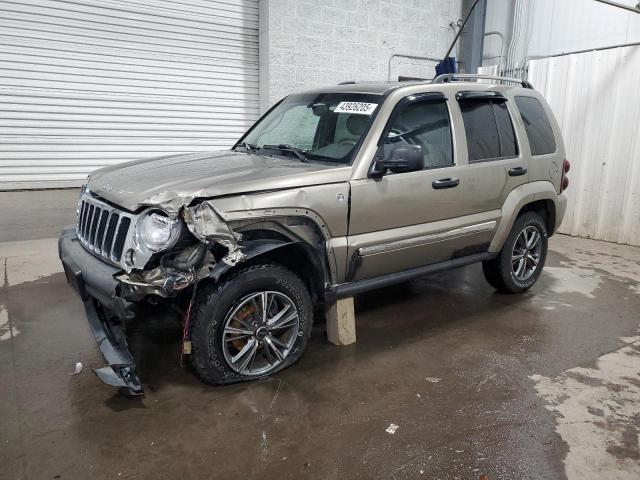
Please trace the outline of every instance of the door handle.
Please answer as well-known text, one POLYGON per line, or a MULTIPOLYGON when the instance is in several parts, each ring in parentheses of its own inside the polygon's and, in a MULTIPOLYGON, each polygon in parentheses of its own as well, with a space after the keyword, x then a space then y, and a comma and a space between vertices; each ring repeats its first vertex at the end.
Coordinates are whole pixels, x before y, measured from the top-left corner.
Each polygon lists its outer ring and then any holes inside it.
POLYGON ((525 175, 527 172, 527 168, 521 167, 516 167, 509 169, 508 174, 513 177, 525 175))
POLYGON ((458 178, 455 178, 451 177, 449 178, 442 179, 434 181, 433 180, 432 187, 435 189, 441 189, 457 187, 460 183, 458 178))

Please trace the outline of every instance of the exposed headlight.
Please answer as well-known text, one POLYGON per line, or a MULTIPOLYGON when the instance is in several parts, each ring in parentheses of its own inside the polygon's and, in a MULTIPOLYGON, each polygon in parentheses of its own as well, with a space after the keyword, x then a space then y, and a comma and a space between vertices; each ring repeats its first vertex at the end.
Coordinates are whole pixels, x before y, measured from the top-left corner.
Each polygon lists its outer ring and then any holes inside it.
POLYGON ((171 248, 177 241, 181 232, 181 223, 179 219, 171 220, 164 212, 156 211, 151 211, 142 215, 138 221, 136 228, 136 239, 139 246, 147 249, 153 252, 157 252, 171 248))

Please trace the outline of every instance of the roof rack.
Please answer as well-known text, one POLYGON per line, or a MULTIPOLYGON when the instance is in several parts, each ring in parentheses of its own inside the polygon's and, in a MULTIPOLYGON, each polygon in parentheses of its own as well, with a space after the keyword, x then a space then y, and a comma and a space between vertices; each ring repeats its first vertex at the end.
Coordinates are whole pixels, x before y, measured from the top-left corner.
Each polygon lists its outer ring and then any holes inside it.
POLYGON ((516 78, 477 74, 464 74, 446 73, 433 78, 432 83, 448 83, 459 79, 464 81, 481 79, 492 80, 498 82, 507 82, 519 84, 524 88, 533 89, 532 84, 528 81, 516 78))

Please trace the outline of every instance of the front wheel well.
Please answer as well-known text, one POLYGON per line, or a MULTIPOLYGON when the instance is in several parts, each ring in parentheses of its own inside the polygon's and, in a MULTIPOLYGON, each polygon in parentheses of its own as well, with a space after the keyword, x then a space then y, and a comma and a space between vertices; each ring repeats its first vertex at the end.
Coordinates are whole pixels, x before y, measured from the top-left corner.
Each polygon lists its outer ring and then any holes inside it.
POLYGON ((524 205, 518 213, 519 216, 527 212, 536 212, 544 219, 549 236, 553 235, 555 231, 556 221, 556 210, 554 202, 548 198, 543 200, 538 200, 524 205))
POLYGON ((239 263, 225 271, 216 281, 220 282, 240 268, 244 268, 252 265, 264 263, 275 263, 281 265, 291 271, 304 282, 310 293, 314 303, 321 303, 325 301, 325 279, 327 275, 324 268, 321 260, 318 255, 311 246, 302 242, 291 242, 264 252, 239 263))

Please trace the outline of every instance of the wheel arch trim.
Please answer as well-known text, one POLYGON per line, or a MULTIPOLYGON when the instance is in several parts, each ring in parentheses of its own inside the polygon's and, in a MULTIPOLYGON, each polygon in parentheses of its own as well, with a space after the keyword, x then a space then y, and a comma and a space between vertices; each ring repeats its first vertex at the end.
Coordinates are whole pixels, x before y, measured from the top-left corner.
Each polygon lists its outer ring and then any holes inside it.
POLYGON ((330 284, 330 273, 319 255, 312 246, 303 241, 288 241, 277 239, 256 239, 242 242, 242 250, 245 257, 243 262, 232 266, 220 261, 212 270, 209 277, 217 281, 235 269, 244 267, 249 263, 259 262, 262 258, 279 263, 299 276, 305 271, 313 273, 309 275, 304 275, 301 279, 310 289, 312 296, 322 296, 326 285, 330 284), (293 255, 303 255, 307 261, 301 268, 297 267, 293 255))
POLYGON ((511 191, 504 202, 501 210, 502 212, 496 233, 489 247, 489 252, 495 253, 501 250, 518 216, 526 205, 542 200, 551 201, 555 207, 556 213, 555 225, 558 225, 561 219, 556 218, 560 212, 557 211, 558 195, 553 184, 548 181, 535 181, 519 186, 511 191))

